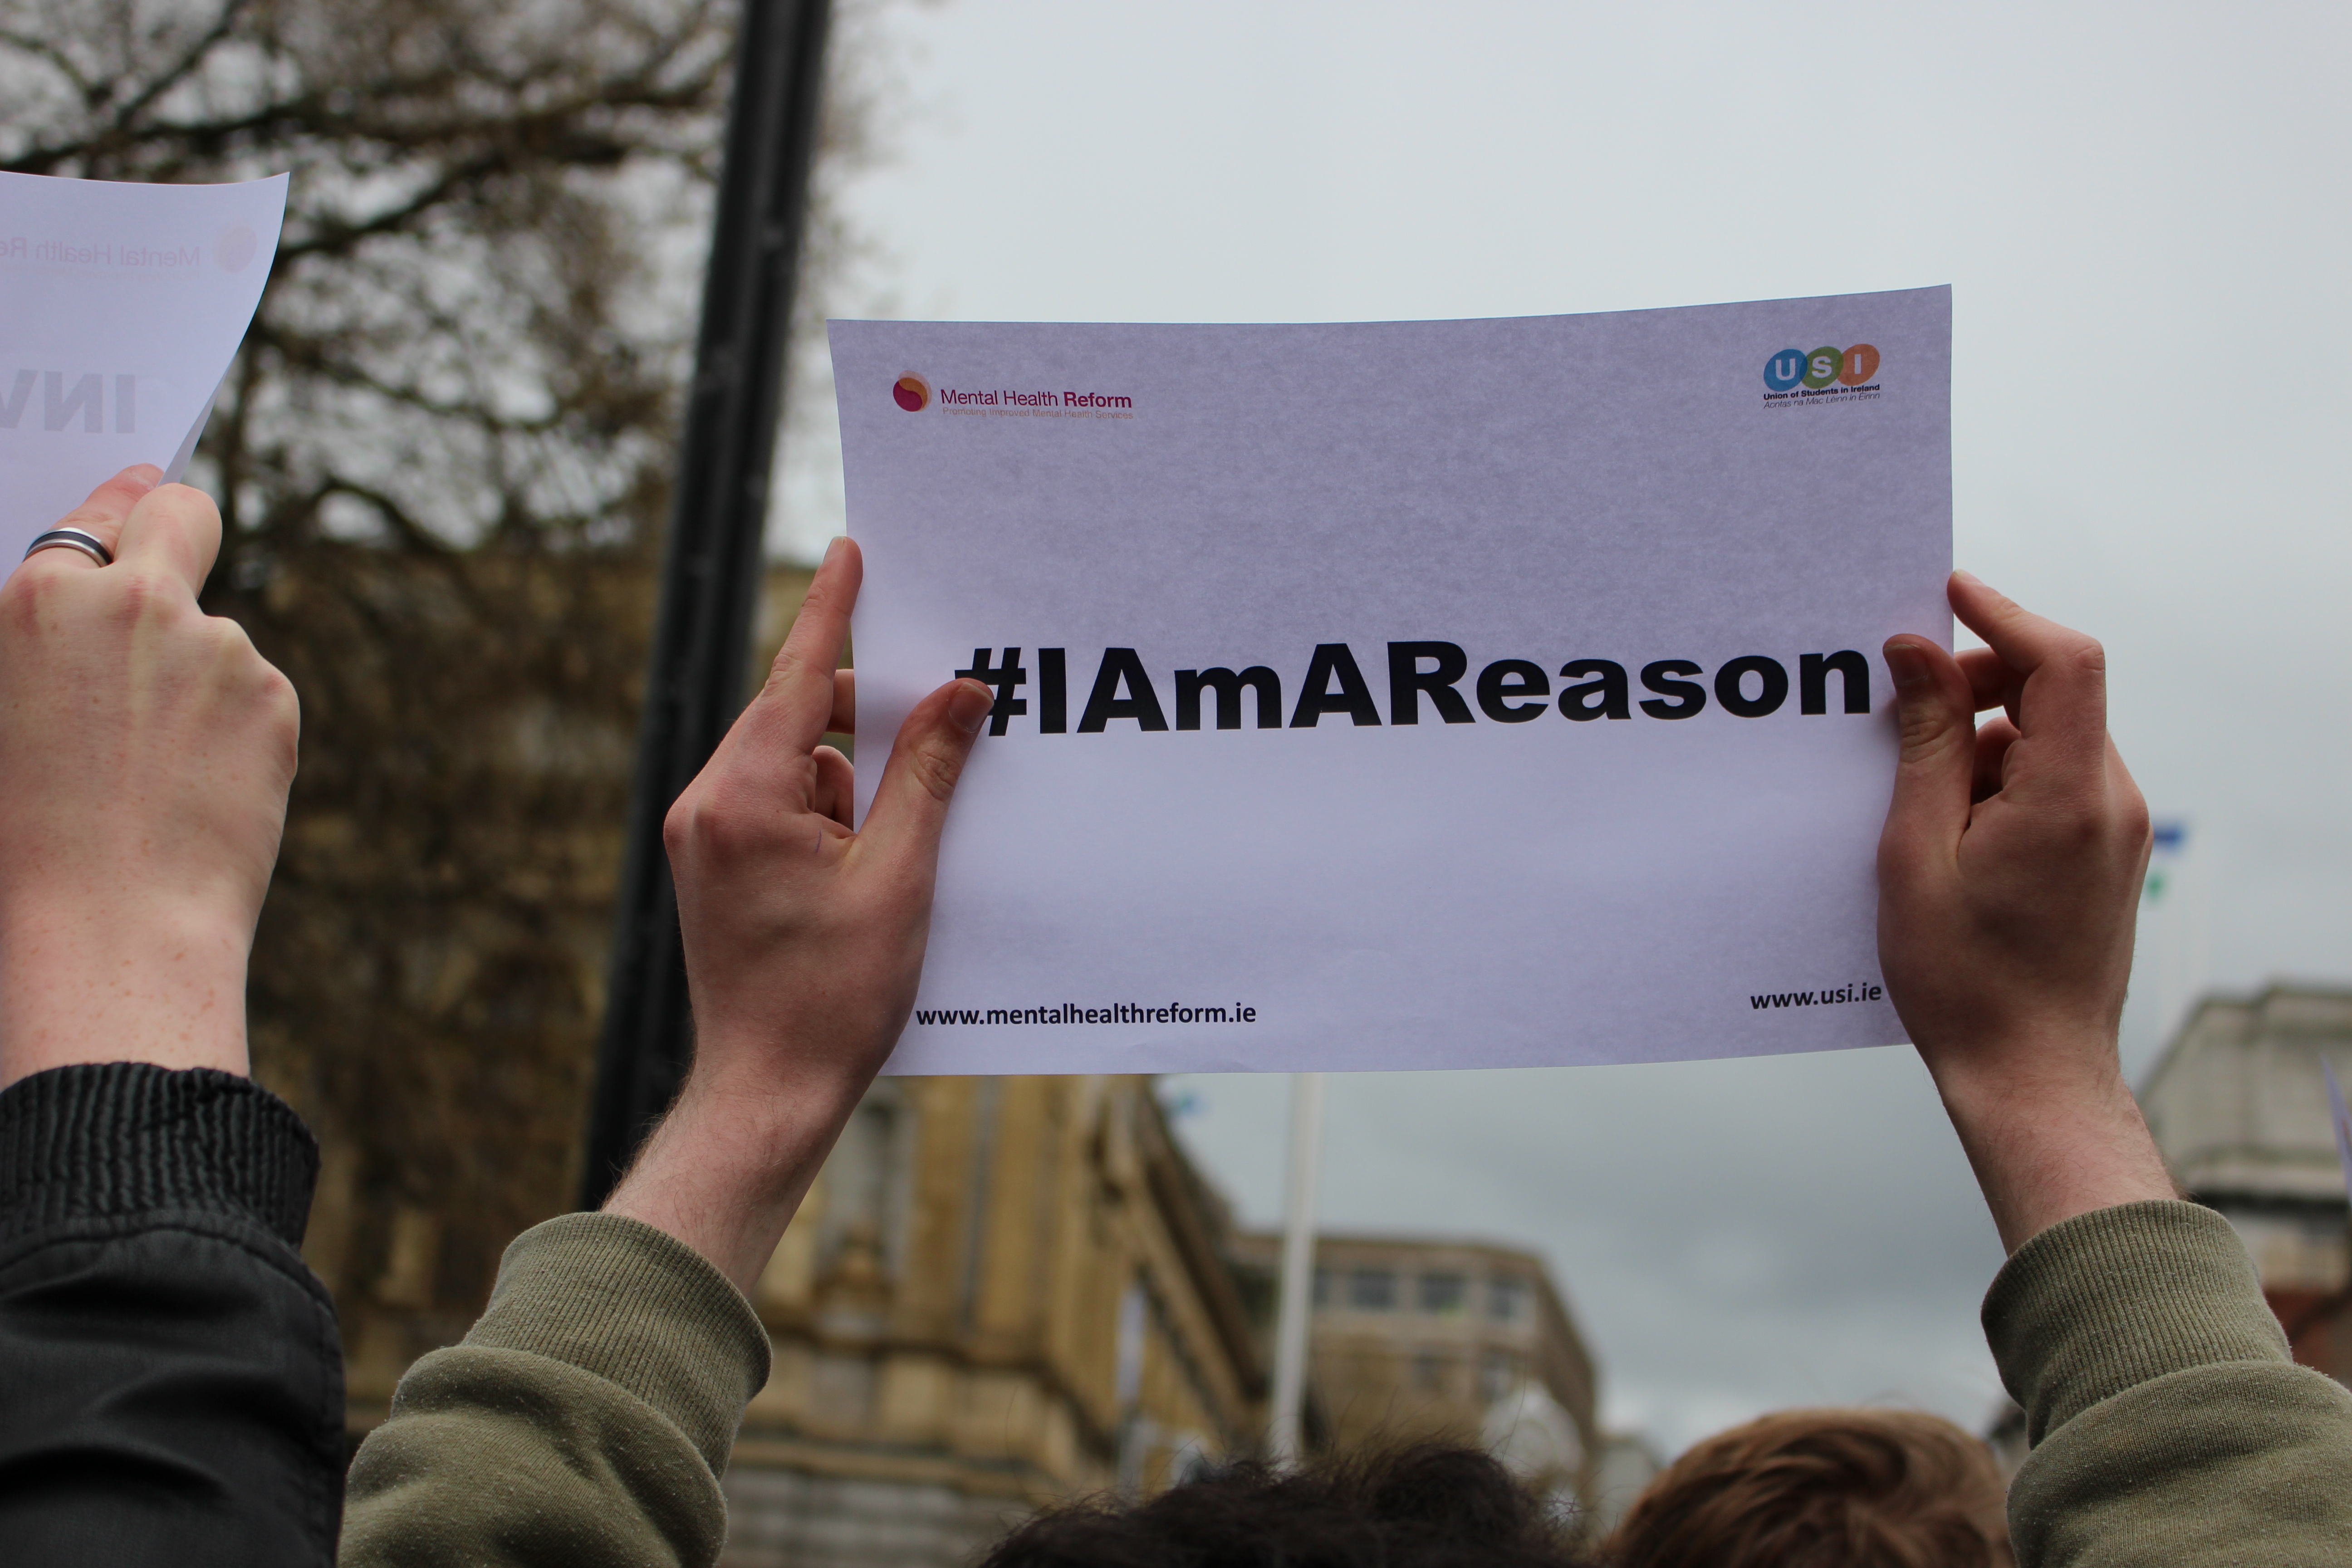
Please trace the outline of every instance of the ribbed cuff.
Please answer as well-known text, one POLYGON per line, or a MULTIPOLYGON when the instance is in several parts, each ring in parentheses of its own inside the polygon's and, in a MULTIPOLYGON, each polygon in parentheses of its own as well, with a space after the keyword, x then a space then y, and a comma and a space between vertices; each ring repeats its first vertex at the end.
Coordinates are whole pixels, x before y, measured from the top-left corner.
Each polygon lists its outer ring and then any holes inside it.
POLYGON ((0 1091, 0 1245, 45 1226, 77 1219, 129 1217, 152 1211, 202 1212, 258 1225, 293 1247, 300 1246, 318 1170, 318 1145, 293 1110, 243 1077, 205 1068, 177 1070, 129 1062, 64 1067, 33 1074, 0 1091))
POLYGON ((520 1236, 506 1251, 488 1307, 466 1338, 466 1344, 530 1352, 583 1368, 623 1387, 677 1424, 717 1474, 724 1471, 744 1406, 766 1382, 770 1368, 770 1342, 750 1302, 716 1268, 683 1242, 637 1220, 603 1214, 571 1214, 544 1223, 520 1236))
POLYGON ((2158 1199, 2095 1210, 2048 1228, 2019 1249, 1996 1278, 1983 1304, 1982 1323, 2005 1384, 2027 1415, 2029 1442, 2037 1443, 2050 1431, 2106 1398, 2154 1379, 2195 1367, 2236 1363, 2286 1363, 2290 1358, 2284 1333, 2265 1303, 2252 1264, 2236 1233, 2219 1214, 2192 1203, 2158 1199))

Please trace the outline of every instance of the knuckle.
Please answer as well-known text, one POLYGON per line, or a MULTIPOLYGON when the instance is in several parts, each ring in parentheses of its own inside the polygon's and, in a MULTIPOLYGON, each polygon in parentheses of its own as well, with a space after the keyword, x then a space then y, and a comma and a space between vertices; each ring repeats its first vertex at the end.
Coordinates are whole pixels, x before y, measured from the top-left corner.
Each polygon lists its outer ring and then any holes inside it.
POLYGON ((2053 853, 2071 856, 2107 845, 2120 826, 2116 813, 2101 789, 2088 784, 2053 794, 2042 814, 2041 827, 2047 846, 2053 853))
POLYGON ((672 855, 699 859, 730 859, 768 847, 774 837, 774 816, 756 792, 727 781, 698 778, 665 815, 664 843, 672 855))
POLYGON ((790 693, 802 684, 812 679, 821 679, 830 686, 831 671, 829 668, 821 668, 806 651, 794 646, 789 637, 772 661, 763 689, 763 695, 779 696, 790 693))
POLYGON ((29 635, 37 629, 48 607, 55 603, 60 587, 54 572, 39 569, 37 556, 15 571, 0 589, 0 613, 12 634, 29 635))
POLYGON ((194 635, 199 647, 205 648, 228 680, 251 693, 257 700, 274 704, 281 700, 278 688, 283 687, 283 697, 291 699, 293 689, 282 672, 261 657, 243 626, 225 617, 201 616, 194 635))
POLYGON ((789 638, 780 648, 771 665, 769 684, 772 686, 791 681, 801 674, 807 663, 805 656, 793 647, 789 638))
POLYGON ((934 800, 943 804, 951 796, 961 770, 963 756, 933 740, 919 746, 909 759, 910 772, 916 780, 934 800))
POLYGON ((2136 787, 2129 787, 2116 809, 2116 831, 2131 845, 2143 851, 2151 845, 2153 837, 2152 818, 2144 798, 2136 787))
POLYGON ((297 689, 282 670, 261 656, 243 625, 226 617, 198 616, 190 634, 194 655, 205 659, 215 700, 224 704, 240 721, 256 725, 289 758, 299 744, 300 704, 297 689))
POLYGON ((270 710, 272 723, 283 731, 289 741, 299 738, 300 724, 300 705, 299 694, 291 680, 274 666, 257 658, 259 667, 257 682, 260 703, 270 710))
POLYGON ((206 546, 217 538, 221 526, 219 513, 211 497, 202 490, 184 484, 162 486, 143 498, 134 509, 141 529, 159 531, 174 539, 182 548, 194 543, 206 546))
POLYGON ((673 803, 665 815, 663 825, 663 839, 666 850, 674 858, 684 856, 693 847, 700 835, 702 816, 698 790, 690 787, 673 803))
POLYGON ((177 518, 191 518, 198 521, 210 522, 217 521, 217 509, 211 496, 202 489, 183 483, 175 482, 160 486, 145 498, 149 505, 169 509, 177 518))
POLYGON ((210 644, 212 653, 225 664, 236 668, 266 667, 245 628, 238 623, 219 616, 201 617, 197 636, 210 644))
POLYGON ((111 579, 113 615, 124 626, 151 624, 173 618, 194 606, 184 584, 165 573, 152 568, 119 563, 104 574, 111 579))
POLYGON ((798 626, 801 620, 814 614, 821 616, 834 611, 838 593, 834 579, 820 572, 811 581, 794 617, 794 626, 798 626))
POLYGON ((1950 722, 1948 715, 1930 703, 1906 703, 1900 711, 1899 734, 1901 759, 1905 763, 1916 763, 1935 758, 1949 749, 1958 735, 1958 727, 1950 722))

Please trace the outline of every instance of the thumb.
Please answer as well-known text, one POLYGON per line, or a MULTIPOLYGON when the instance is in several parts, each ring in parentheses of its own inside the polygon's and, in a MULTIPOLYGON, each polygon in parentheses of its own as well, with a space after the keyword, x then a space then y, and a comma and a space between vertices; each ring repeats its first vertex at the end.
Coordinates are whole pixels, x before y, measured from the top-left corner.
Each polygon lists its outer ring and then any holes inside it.
POLYGON ((1949 858, 1969 820, 1976 753, 1975 700, 1968 678, 1951 654, 1923 638, 1899 636, 1887 641, 1883 651, 1895 688, 1901 749, 1879 857, 1882 875, 1937 854, 1949 858))
POLYGON ((980 730, 992 709, 995 695, 982 682, 967 679, 952 682, 930 693, 908 713, 898 734, 858 837, 891 859, 912 856, 928 864, 934 862, 950 799, 980 730))

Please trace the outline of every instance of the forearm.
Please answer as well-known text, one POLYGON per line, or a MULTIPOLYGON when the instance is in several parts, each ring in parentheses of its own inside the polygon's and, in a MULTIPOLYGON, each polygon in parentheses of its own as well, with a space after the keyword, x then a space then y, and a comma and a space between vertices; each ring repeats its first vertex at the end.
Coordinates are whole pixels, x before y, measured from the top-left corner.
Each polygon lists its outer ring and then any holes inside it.
POLYGON ((604 1212, 639 1221, 680 1240, 705 1258, 740 1290, 749 1294, 870 1079, 866 1074, 809 1074, 792 1083, 741 1082, 698 1071, 681 1090, 677 1104, 652 1134, 631 1171, 605 1204, 604 1212))
POLYGON ((2074 1216, 2121 1204, 2178 1195, 2137 1105, 2116 1068, 2112 1040, 2088 1050, 2073 1049, 2065 1042, 2032 1042, 2005 1048, 1996 1058, 2004 1064, 2000 1071, 1976 1071, 1967 1057, 1948 1051, 1937 1056, 1937 1085, 2008 1251, 2014 1253, 2034 1236, 2074 1216), (2018 1061, 2050 1064, 2046 1071, 2016 1070, 2018 1061))
POLYGON ((143 1062, 173 1070, 205 1068, 244 1077, 249 1071, 245 996, 253 922, 218 900, 180 899, 140 885, 135 867, 115 879, 116 895, 80 885, 0 898, 0 1088, 51 1068, 104 1062, 143 1062))

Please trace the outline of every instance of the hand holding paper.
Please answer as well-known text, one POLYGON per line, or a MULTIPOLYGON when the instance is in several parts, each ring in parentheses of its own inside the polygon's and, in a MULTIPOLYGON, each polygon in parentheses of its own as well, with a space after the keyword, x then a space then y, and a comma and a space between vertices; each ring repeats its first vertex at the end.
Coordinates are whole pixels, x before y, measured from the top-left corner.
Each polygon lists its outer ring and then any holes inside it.
POLYGON ((47 549, 17 564, 0 591, 0 1083, 73 1062, 130 1060, 244 1073, 246 959, 275 860, 295 760, 299 709, 291 688, 233 621, 202 614, 195 596, 218 549, 220 521, 209 499, 187 486, 162 485, 152 466, 118 474, 62 521, 96 535, 117 557, 105 568, 72 550, 47 549))
POLYGON ((1942 1093, 2006 1243, 2012 1249, 2052 1224, 2097 1206, 2173 1194, 2173 1187, 2120 1070, 2116 1041, 2132 955, 2134 918, 2151 844, 2147 809, 2105 730, 2105 653, 2095 640, 2029 613, 1964 573, 1949 584, 1953 610, 1990 646, 1956 658, 1921 636, 1896 636, 1885 647, 1901 712, 1902 750, 1878 856, 1880 958, 1895 1006, 1942 1093), (1978 729, 1975 712, 1998 705, 2006 714, 1978 729))
POLYGON ((926 949, 940 837, 957 779, 991 704, 986 687, 959 679, 930 692, 900 726, 861 830, 849 828, 850 764, 820 739, 856 728, 848 675, 836 669, 863 572, 858 547, 842 539, 829 552, 765 685, 667 816, 665 837, 675 877, 695 1025, 695 1064, 676 1105, 606 1208, 664 1228, 696 1247, 748 1291, 845 1119, 898 1038, 911 1006, 926 949))
POLYGON ((1871 854, 1895 744, 1879 645, 1896 631, 1940 632, 1949 554, 1948 291, 1926 290, 1527 320, 1249 326, 835 322, 849 519, 874 574, 857 616, 861 710, 887 726, 950 674, 985 680, 998 694, 944 845, 933 955, 894 1070, 932 1072, 1391 1068, 1640 1060, 1888 1044, 1900 1035, 1874 957, 1871 854))

